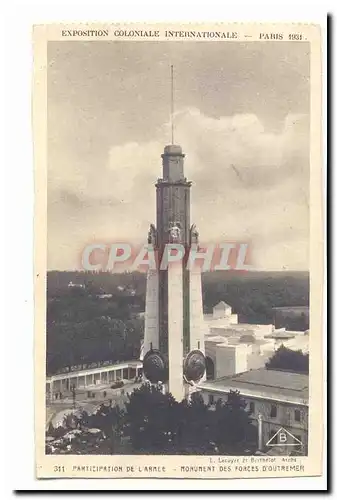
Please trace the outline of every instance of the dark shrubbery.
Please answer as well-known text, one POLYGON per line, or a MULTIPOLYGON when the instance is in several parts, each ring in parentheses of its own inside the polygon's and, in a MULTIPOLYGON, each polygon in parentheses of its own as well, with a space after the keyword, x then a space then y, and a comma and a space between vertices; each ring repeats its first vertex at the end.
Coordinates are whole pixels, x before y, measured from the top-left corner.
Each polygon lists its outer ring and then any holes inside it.
POLYGON ((254 447, 256 442, 255 430, 248 412, 245 410, 246 404, 238 392, 230 392, 227 402, 217 404, 214 410, 210 408, 197 393, 192 397, 190 402, 184 400, 179 404, 171 394, 163 394, 158 387, 144 385, 129 396, 129 400, 126 405, 124 433, 130 437, 132 447, 135 453, 144 454, 231 454, 248 447, 254 447))
POLYGON ((299 350, 295 351, 289 349, 282 345, 275 353, 271 359, 266 363, 266 368, 270 370, 280 370, 293 372, 298 373, 309 374, 309 354, 303 354, 303 352, 299 350))
MULTIPOLYGON (((64 427, 54 429, 50 424, 47 435, 52 437, 59 438, 58 449, 62 449, 62 453, 131 454, 186 454, 197 455, 254 453, 256 446, 256 429, 252 422, 244 400, 237 391, 229 393, 226 403, 219 402, 212 408, 205 404, 202 397, 197 393, 192 396, 191 401, 184 400, 178 403, 171 394, 163 394, 159 387, 144 384, 139 389, 135 389, 128 397, 123 410, 118 407, 102 405, 92 416, 83 412, 78 420, 75 431, 70 418, 64 421, 64 427), (67 439, 68 431, 77 433, 70 443, 67 439), (96 431, 96 438, 91 432, 96 431)), ((48 445, 52 450, 53 443, 48 445)), ((54 449, 54 453, 60 452, 54 449)))

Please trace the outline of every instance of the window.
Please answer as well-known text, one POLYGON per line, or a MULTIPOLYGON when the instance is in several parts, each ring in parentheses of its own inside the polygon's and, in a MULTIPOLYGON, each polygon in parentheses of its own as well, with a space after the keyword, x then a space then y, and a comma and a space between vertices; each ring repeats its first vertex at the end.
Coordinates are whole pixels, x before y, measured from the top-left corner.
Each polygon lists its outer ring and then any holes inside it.
POLYGON ((254 402, 250 402, 249 405, 249 410, 252 415, 255 411, 255 404, 254 402))
POLYGON ((294 417, 296 422, 300 422, 301 420, 301 414, 300 410, 296 409, 294 413, 294 417))
POLYGON ((213 405, 214 403, 214 396, 213 394, 209 394, 209 405, 213 405))
POLYGON ((270 417, 275 418, 276 418, 277 414, 277 406, 275 405, 271 405, 270 417))

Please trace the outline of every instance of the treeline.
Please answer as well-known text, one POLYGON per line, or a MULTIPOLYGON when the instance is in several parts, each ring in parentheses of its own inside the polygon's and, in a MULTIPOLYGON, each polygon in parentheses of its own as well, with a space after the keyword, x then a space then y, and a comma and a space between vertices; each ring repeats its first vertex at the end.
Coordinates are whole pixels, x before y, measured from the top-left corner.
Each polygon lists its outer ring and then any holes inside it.
POLYGON ((112 273, 108 271, 90 272, 92 271, 49 271, 47 275, 47 292, 49 297, 62 296, 69 293, 68 284, 71 282, 76 285, 84 285, 87 293, 98 294, 113 294, 119 296, 130 296, 130 291, 133 290, 136 297, 141 297, 144 303, 146 288, 146 274, 138 272, 129 273, 127 272, 121 273, 112 273), (118 287, 124 288, 124 290, 119 290, 118 287))
MULTIPOLYGON (((307 306, 309 302, 309 272, 251 272, 217 271, 203 273, 202 278, 204 313, 210 313, 214 305, 221 300, 228 302, 239 316, 240 322, 257 323, 269 323, 273 321, 273 313, 272 308, 286 306, 307 306)), ((55 297, 69 293, 68 284, 71 281, 78 284, 84 284, 88 293, 99 293, 112 294, 116 297, 125 297, 125 301, 130 303, 131 299, 130 292, 134 294, 133 299, 144 311, 146 288, 146 273, 135 272, 131 273, 112 273, 105 271, 100 272, 58 271, 49 271, 48 276, 48 297, 55 297), (118 286, 124 289, 119 291, 118 286)))
MULTIPOLYGON (((292 306, 307 306, 309 302, 309 274, 304 272, 284 273, 280 272, 270 273, 265 272, 241 273, 220 271, 212 273, 204 273, 203 278, 203 300, 205 312, 211 313, 214 305, 221 300, 229 303, 232 307, 234 312, 238 314, 240 322, 268 324, 274 321, 273 307, 292 306)), ((308 326, 306 318, 301 318, 296 323, 296 329, 305 330, 308 326)), ((279 326, 287 326, 283 324, 279 326)))
POLYGON ((77 290, 73 293, 48 299, 47 306, 47 373, 52 374, 62 371, 71 371, 74 366, 107 361, 117 362, 135 359, 139 359, 140 344, 144 334, 144 322, 143 318, 136 316, 137 306, 134 301, 121 297, 117 299, 100 299, 93 295, 89 295, 84 291, 78 294, 77 290))

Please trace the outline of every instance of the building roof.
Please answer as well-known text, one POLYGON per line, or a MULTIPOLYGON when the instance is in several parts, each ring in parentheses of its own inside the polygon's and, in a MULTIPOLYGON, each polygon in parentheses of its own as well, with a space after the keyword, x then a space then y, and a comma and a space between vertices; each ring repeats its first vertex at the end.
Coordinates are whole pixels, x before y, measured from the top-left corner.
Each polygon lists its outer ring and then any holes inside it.
POLYGON ((166 146, 165 146, 164 150, 164 154, 176 154, 181 155, 182 153, 182 149, 180 145, 171 144, 166 146))
POLYGON ((272 310, 277 311, 288 311, 295 310, 299 311, 303 310, 304 311, 308 311, 309 309, 309 305, 305 305, 307 306, 285 306, 273 307, 272 310))
POLYGON ((69 379, 70 378, 96 374, 98 373, 107 372, 113 370, 118 370, 128 368, 142 368, 142 361, 134 360, 129 361, 121 361, 121 362, 109 365, 103 365, 99 367, 83 369, 84 370, 79 370, 55 374, 47 377, 46 380, 48 383, 52 381, 69 379))
POLYGON ((231 390, 239 390, 243 396, 249 396, 262 399, 268 399, 294 403, 301 404, 308 404, 308 389, 309 379, 308 375, 275 370, 268 370, 264 368, 253 370, 211 381, 204 382, 198 385, 201 389, 227 393, 231 390))
POLYGON ((284 331, 282 332, 274 332, 265 336, 266 339, 287 339, 291 339, 295 337, 295 334, 291 332, 284 331))
POLYGON ((214 309, 228 309, 230 308, 231 310, 231 306, 223 301, 221 301, 212 308, 214 309))
POLYGON ((222 343, 227 342, 227 339, 228 338, 217 335, 208 335, 210 336, 205 336, 205 342, 222 343))

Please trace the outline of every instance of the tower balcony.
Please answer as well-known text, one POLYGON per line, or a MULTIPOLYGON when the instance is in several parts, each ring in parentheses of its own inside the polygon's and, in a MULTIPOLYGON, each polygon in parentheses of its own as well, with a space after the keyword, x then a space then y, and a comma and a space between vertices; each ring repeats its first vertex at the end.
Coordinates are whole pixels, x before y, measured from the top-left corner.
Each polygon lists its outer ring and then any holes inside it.
POLYGON ((191 187, 192 185, 192 181, 188 181, 186 177, 182 178, 184 179, 175 180, 171 180, 160 178, 157 179, 157 183, 154 185, 157 187, 177 185, 179 185, 191 187))

